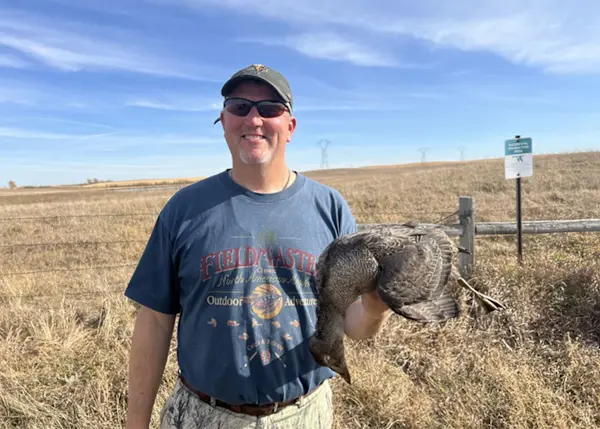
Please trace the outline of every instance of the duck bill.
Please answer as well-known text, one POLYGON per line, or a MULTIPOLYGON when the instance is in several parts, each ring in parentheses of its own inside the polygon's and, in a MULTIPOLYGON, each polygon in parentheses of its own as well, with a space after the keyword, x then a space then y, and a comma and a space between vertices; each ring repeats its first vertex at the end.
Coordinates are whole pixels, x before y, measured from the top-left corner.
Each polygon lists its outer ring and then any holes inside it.
POLYGON ((350 385, 352 384, 351 379, 351 377, 349 372, 346 368, 346 370, 340 373, 339 373, 342 378, 350 385))

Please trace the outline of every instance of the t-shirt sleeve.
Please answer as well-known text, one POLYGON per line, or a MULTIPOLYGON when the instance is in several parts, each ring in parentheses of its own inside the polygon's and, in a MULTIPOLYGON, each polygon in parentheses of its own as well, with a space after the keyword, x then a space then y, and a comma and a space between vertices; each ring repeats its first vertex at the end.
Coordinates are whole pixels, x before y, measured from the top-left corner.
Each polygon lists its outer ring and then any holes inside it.
POLYGON ((143 253, 125 291, 125 296, 142 305, 162 313, 175 314, 180 311, 178 278, 173 256, 173 244, 170 238, 169 232, 165 225, 163 217, 159 215, 143 253))

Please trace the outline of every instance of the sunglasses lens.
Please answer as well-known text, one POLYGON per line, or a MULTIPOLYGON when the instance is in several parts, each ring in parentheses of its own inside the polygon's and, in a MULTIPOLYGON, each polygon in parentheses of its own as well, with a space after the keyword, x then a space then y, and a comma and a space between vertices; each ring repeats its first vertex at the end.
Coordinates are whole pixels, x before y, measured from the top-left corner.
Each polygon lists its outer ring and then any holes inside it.
POLYGON ((252 108, 252 104, 248 102, 240 100, 233 100, 226 103, 224 107, 226 111, 234 115, 243 117, 247 115, 252 108))
POLYGON ((279 116, 283 114, 286 109, 284 105, 280 103, 266 101, 259 103, 259 113, 262 117, 271 118, 279 116))

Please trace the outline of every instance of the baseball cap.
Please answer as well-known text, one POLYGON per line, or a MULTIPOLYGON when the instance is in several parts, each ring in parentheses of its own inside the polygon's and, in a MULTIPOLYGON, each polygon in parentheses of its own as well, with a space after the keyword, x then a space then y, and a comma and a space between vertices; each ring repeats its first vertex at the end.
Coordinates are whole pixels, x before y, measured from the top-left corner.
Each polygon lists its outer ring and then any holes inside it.
MULTIPOLYGON (((226 98, 240 82, 248 80, 254 80, 262 82, 268 85, 277 93, 280 98, 287 106, 291 113, 293 106, 293 98, 290 85, 287 79, 279 72, 273 69, 260 64, 252 64, 236 72, 226 81, 221 90, 221 95, 226 98)), ((217 119, 215 123, 219 121, 217 119)))

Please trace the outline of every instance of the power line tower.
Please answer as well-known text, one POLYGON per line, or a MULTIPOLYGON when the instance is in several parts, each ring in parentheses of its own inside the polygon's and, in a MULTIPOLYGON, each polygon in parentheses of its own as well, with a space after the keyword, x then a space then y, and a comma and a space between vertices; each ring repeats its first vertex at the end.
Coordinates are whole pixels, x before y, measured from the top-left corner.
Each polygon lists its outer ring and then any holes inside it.
POLYGON ((322 139, 317 142, 317 146, 321 148, 321 169, 324 169, 329 168, 327 149, 328 147, 331 143, 330 141, 325 139, 322 139))
POLYGON ((461 162, 465 160, 465 152, 466 148, 465 146, 461 146, 459 147, 460 153, 460 160, 461 162))
POLYGON ((423 148, 419 148, 419 150, 421 153, 421 162, 424 163, 426 162, 426 152, 430 149, 426 147, 421 147, 423 148))

